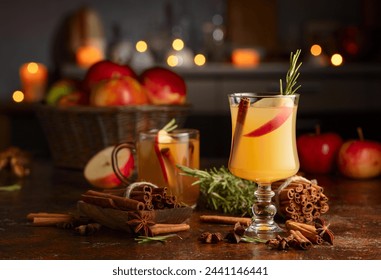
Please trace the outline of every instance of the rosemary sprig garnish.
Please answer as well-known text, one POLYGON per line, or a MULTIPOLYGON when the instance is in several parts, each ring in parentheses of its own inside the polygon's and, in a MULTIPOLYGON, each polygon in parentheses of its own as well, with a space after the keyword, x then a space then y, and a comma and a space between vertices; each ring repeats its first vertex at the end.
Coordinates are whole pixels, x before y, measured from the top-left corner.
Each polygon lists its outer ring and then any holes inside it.
POLYGON ((298 72, 301 65, 302 65, 301 61, 299 64, 297 63, 300 55, 301 51, 299 48, 294 55, 291 51, 290 58, 290 67, 286 75, 286 87, 283 93, 283 88, 282 79, 280 79, 280 91, 282 95, 290 95, 295 94, 297 90, 302 86, 300 85, 296 86, 298 77, 299 77, 300 73, 298 72))
POLYGON ((256 184, 254 182, 242 179, 233 175, 226 167, 222 166, 220 169, 214 168, 207 171, 200 170, 178 165, 178 167, 182 170, 184 175, 186 175, 198 178, 193 184, 199 184, 200 188, 201 198, 205 199, 205 207, 209 209, 221 211, 228 214, 251 215, 251 211, 252 205, 255 199, 254 192, 256 188, 256 184))
POLYGON ((146 236, 139 236, 133 240, 138 241, 138 243, 146 243, 156 241, 158 241, 162 243, 164 243, 168 240, 166 239, 177 236, 181 239, 177 234, 168 234, 170 235, 156 236, 152 237, 146 236))
POLYGON ((176 120, 174 118, 166 124, 162 129, 163 130, 167 132, 169 132, 177 128, 176 120))

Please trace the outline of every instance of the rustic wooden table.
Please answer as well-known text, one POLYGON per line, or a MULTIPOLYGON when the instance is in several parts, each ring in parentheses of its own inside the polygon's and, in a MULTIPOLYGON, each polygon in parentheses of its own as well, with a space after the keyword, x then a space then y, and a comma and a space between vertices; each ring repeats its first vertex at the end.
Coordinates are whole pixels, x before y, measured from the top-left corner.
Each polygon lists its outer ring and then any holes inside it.
MULTIPOLYGON (((207 213, 196 209, 189 220, 191 230, 179 233, 180 238, 171 238, 165 243, 138 244, 130 234, 103 228, 92 236, 79 236, 72 231, 53 227, 31 227, 27 222, 26 215, 31 212, 56 212, 65 213, 76 210, 76 203, 89 186, 83 178, 81 172, 54 168, 49 160, 37 160, 33 163, 31 175, 22 182, 22 189, 10 192, 0 191, 0 259, 25 259, 29 260, 50 259, 70 260, 75 259, 89 260, 110 259, 157 259, 180 260, 191 259, 195 260, 216 259, 243 260, 258 259, 266 260, 299 259, 326 260, 381 259, 381 178, 370 180, 358 181, 346 179, 336 176, 327 177, 323 176, 317 178, 319 185, 323 186, 330 201, 330 210, 324 217, 331 224, 331 228, 335 234, 335 245, 320 245, 306 251, 292 249, 285 251, 272 250, 263 244, 242 243, 234 244, 223 242, 216 244, 204 244, 197 240, 201 233, 205 231, 226 233, 232 226, 199 223, 199 215, 207 213)), ((219 161, 205 161, 207 167, 219 161)))

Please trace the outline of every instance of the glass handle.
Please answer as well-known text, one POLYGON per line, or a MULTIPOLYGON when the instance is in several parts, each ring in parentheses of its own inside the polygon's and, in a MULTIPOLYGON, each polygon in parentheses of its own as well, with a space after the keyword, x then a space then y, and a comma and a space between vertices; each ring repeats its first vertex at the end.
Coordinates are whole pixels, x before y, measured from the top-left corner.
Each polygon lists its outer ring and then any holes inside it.
POLYGON ((131 183, 129 179, 120 171, 118 161, 118 154, 121 150, 126 149, 130 149, 132 153, 133 151, 135 154, 136 149, 135 148, 135 144, 127 142, 129 143, 122 143, 115 146, 112 152, 112 167, 114 172, 117 177, 123 184, 127 186, 131 183))

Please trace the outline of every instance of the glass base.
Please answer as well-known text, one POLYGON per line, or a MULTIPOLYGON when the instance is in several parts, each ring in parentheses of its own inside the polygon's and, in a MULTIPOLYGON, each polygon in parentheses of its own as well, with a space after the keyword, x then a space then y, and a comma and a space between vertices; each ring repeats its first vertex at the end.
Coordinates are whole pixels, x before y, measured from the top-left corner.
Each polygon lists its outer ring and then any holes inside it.
POLYGON ((276 236, 284 232, 285 232, 282 228, 278 226, 275 222, 271 224, 265 223, 267 224, 257 224, 254 222, 247 228, 245 234, 250 237, 258 237, 258 238, 267 240, 271 239, 276 238, 276 236))

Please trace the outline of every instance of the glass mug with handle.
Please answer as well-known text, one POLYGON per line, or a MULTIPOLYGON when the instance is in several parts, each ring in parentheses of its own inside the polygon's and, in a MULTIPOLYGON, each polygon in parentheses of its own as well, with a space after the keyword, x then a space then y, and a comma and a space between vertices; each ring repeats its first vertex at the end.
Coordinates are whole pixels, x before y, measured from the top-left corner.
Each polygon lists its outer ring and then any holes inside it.
POLYGON ((125 177, 118 167, 117 158, 119 151, 126 148, 134 151, 137 156, 137 171, 138 181, 146 181, 161 187, 167 187, 171 194, 177 197, 179 202, 194 208, 196 207, 199 194, 199 185, 192 185, 197 179, 189 176, 183 175, 177 165, 185 166, 194 169, 199 169, 200 163, 200 150, 199 131, 195 129, 177 129, 163 134, 158 130, 152 130, 145 132, 140 132, 136 143, 122 143, 116 146, 112 155, 112 160, 114 171, 118 177, 123 183, 128 184, 130 180, 125 177))

